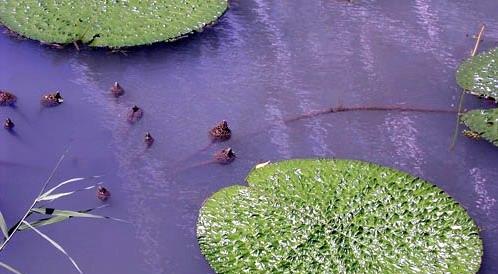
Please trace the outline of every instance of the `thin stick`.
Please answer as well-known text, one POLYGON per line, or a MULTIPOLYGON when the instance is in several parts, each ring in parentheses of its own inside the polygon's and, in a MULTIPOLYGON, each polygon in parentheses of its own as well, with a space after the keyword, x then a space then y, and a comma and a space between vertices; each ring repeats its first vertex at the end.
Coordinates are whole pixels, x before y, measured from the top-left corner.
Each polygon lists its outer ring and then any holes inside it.
POLYGON ((340 106, 340 107, 331 108, 323 110, 311 112, 291 118, 284 120, 284 123, 288 123, 296 121, 315 117, 321 115, 332 113, 348 112, 369 111, 387 111, 410 112, 433 113, 456 113, 456 110, 446 109, 433 109, 417 108, 397 106, 369 106, 371 107, 364 106, 360 106, 344 107, 340 106))
MULTIPOLYGON (((455 129, 450 146, 450 150, 453 150, 456 145, 457 140, 459 135, 460 121, 460 116, 462 112, 463 104, 464 99, 466 91, 465 89, 462 89, 459 100, 457 112, 457 116, 455 129)), ((475 56, 479 47, 485 28, 485 24, 482 24, 480 30, 476 39, 477 39, 474 47, 471 53, 471 57, 475 56)))
POLYGON ((64 159, 67 152, 67 149, 61 156, 58 161, 56 165, 52 170, 49 176, 43 185, 41 190, 40 191, 40 192, 34 200, 33 202, 20 221, 18 222, 13 231, 8 237, 2 244, 0 247, 0 252, 4 249, 6 245, 18 230, 18 229, 26 218, 30 215, 31 211, 35 206, 37 202, 38 197, 43 194, 47 187, 49 183, 53 177, 64 159))
POLYGON ((477 40, 474 48, 471 54, 471 57, 474 57, 476 55, 478 48, 479 47, 482 36, 485 29, 485 25, 483 24, 481 27, 481 28, 477 37, 477 40))

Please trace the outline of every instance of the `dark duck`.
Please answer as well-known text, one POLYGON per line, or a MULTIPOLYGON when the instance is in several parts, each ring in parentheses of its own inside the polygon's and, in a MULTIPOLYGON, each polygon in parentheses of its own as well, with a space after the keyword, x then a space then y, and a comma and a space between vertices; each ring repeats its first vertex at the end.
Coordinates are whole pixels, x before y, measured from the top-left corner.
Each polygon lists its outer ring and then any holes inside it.
POLYGON ((45 107, 54 107, 59 105, 63 103, 64 100, 59 91, 57 91, 55 92, 46 94, 42 96, 41 101, 41 105, 45 107))
POLYGON ((212 140, 220 142, 228 140, 231 138, 231 131, 228 125, 227 121, 223 120, 210 130, 209 135, 210 135, 212 140))
POLYGON ((1 90, 0 91, 0 106, 13 106, 16 102, 17 101, 17 97, 13 94, 7 91, 1 90))
POLYGON ((236 156, 232 148, 226 148, 214 154, 214 160, 218 163, 224 165, 228 164, 234 161, 236 157, 236 156))
POLYGON ((145 135, 144 140, 145 143, 147 147, 153 146, 151 145, 154 143, 154 139, 150 133, 151 132, 147 132, 145 135))
POLYGON ((132 124, 138 122, 143 116, 143 110, 137 106, 135 104, 129 111, 127 117, 127 121, 132 124))
POLYGON ((119 97, 123 95, 124 95, 125 91, 124 90, 118 82, 115 82, 111 88, 110 90, 113 96, 115 97, 119 97))
POLYGON ((8 130, 12 130, 13 129, 15 125, 11 119, 9 118, 8 117, 4 123, 4 128, 8 130))
POLYGON ((99 186, 97 190, 97 191, 96 195, 98 199, 102 201, 106 201, 111 195, 110 191, 104 187, 103 186, 99 186))

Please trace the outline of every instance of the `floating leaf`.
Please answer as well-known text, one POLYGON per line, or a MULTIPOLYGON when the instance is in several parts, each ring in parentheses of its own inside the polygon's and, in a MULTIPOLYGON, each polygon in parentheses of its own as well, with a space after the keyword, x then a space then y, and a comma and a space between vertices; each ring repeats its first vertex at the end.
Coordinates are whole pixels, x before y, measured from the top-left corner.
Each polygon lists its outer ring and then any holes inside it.
POLYGON ((399 171, 365 162, 342 160, 291 160, 272 164, 253 170, 247 178, 249 186, 233 186, 220 190, 207 200, 200 211, 197 228, 197 235, 201 250, 210 264, 217 273, 456 273, 461 274, 477 272, 480 266, 482 253, 482 244, 477 226, 462 207, 440 189, 427 182, 399 171))
POLYGON ((23 224, 24 224, 34 231, 46 240, 61 252, 69 259, 78 272, 82 274, 83 273, 73 258, 70 256, 68 254, 64 249, 62 246, 61 246, 55 241, 48 236, 29 224, 28 222, 24 221, 23 220, 23 224))
POLYGON ((4 267, 2 268, 6 269, 11 272, 17 274, 22 274, 22 273, 11 266, 2 262, 0 262, 0 267, 4 267))
POLYGON ((45 42, 65 44, 80 41, 87 43, 91 46, 121 47, 148 44, 163 41, 170 41, 200 30, 216 21, 228 8, 228 0, 193 0, 183 1, 173 0, 139 1, 51 0, 44 1, 34 0, 0 0, 0 21, 10 29, 27 37, 45 42))
POLYGON ((488 98, 492 98, 498 101, 498 47, 487 52, 482 53, 470 58, 463 63, 462 63, 457 72, 457 82, 463 89, 472 94, 475 95, 488 98))
POLYGON ((475 110, 464 113, 461 118, 464 123, 468 127, 474 132, 478 134, 482 138, 489 141, 496 146, 498 146, 498 108, 493 109, 483 110, 475 110))

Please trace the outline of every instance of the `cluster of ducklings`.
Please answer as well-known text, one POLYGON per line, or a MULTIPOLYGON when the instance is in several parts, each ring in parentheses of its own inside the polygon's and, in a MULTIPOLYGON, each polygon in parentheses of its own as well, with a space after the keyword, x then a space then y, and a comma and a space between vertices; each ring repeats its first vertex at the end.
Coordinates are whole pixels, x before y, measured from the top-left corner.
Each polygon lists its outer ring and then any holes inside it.
MULTIPOLYGON (((47 107, 54 107, 63 103, 63 98, 60 93, 61 92, 56 91, 56 92, 45 94, 42 97, 40 101, 42 106, 47 107)), ((15 106, 17 101, 17 97, 12 93, 4 90, 0 90, 0 106, 15 106)), ((13 130, 15 125, 11 118, 7 118, 4 123, 4 128, 8 130, 13 130)))
MULTIPOLYGON (((227 121, 223 120, 213 127, 209 132, 213 142, 221 142, 229 140, 231 137, 231 131, 228 125, 227 121)), ((235 160, 236 156, 232 148, 229 147, 215 153, 214 158, 215 162, 222 164, 228 164, 235 160)), ((129 111, 127 115, 127 121, 132 124, 133 124, 140 120, 143 116, 143 111, 139 106, 134 105, 129 111)), ((121 85, 116 81, 112 86, 110 90, 113 96, 118 97, 124 95, 125 91, 121 85)), ((149 148, 154 142, 154 139, 149 131, 145 135, 144 141, 149 148)))
MULTIPOLYGON (((213 127, 209 132, 209 134, 213 142, 223 142, 229 140, 231 137, 231 130, 228 125, 227 121, 223 120, 213 127)), ((44 94, 40 100, 41 105, 45 107, 54 107, 62 104, 64 100, 60 92, 56 90, 56 92, 44 94)), ((223 165, 231 163, 235 160, 236 156, 232 148, 228 147, 219 151, 214 154, 214 161, 223 165)), ((15 106, 18 98, 11 92, 0 90, 0 106, 15 106)), ((139 106, 134 105, 127 114, 127 121, 132 124, 138 122, 143 116, 144 112, 139 106)), ((96 197, 104 202, 111 196, 110 191, 103 186, 98 186, 96 197)), ((125 91, 118 82, 115 82, 110 89, 111 93, 115 98, 124 95, 125 91)), ((144 142, 148 148, 153 145, 154 139, 149 131, 145 133, 144 142)), ((12 131, 15 125, 11 118, 7 118, 4 123, 4 128, 12 131)))

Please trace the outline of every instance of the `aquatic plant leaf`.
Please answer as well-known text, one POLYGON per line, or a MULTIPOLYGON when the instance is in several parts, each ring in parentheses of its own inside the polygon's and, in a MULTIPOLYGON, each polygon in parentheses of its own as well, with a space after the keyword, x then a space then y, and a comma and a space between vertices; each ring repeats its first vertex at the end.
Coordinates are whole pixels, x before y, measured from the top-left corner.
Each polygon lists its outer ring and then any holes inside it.
POLYGON ((36 0, 0 0, 0 21, 11 30, 27 37, 49 43, 65 44, 80 41, 91 46, 116 48, 120 47, 150 44, 156 42, 175 40, 196 31, 200 31, 205 27, 215 22, 228 8, 228 0, 195 0, 181 1, 173 0, 139 1, 51 0, 42 1, 36 0))
POLYGON ((65 185, 76 182, 85 180, 98 178, 101 176, 94 176, 90 177, 84 177, 74 178, 64 181, 60 183, 54 187, 50 189, 38 197, 37 199, 38 203, 40 201, 42 201, 47 198, 46 197, 50 195, 56 190, 65 185))
POLYGON ((9 235, 6 222, 3 215, 1 211, 0 212, 0 229, 2 232, 4 236, 4 238, 8 238, 9 235))
POLYGON ((470 58, 461 64, 458 69, 456 77, 458 84, 467 92, 479 96, 493 99, 498 101, 498 47, 484 53, 482 53, 470 58))
POLYGON ((22 273, 11 266, 5 263, 1 262, 0 263, 0 267, 1 267, 13 273, 18 274, 22 274, 22 273))
POLYGON ((51 194, 52 195, 42 196, 42 197, 37 199, 38 202, 45 201, 51 202, 57 199, 68 196, 81 191, 93 189, 98 185, 102 184, 100 182, 99 184, 91 186, 85 187, 85 188, 73 191, 61 193, 51 194))
POLYGON ((108 219, 123 222, 127 222, 125 221, 120 219, 107 216, 103 216, 91 214, 84 212, 73 211, 67 210, 60 210, 52 208, 34 208, 30 211, 37 213, 47 215, 64 217, 71 218, 75 217, 80 218, 89 218, 108 219))
POLYGON ((474 110, 467 112, 462 115, 461 119, 470 130, 478 134, 482 138, 490 142, 496 146, 498 146, 498 108, 493 109, 481 110, 474 110))
POLYGON ((251 171, 247 178, 248 187, 237 185, 222 189, 207 199, 200 211, 197 226, 197 237, 202 252, 216 273, 459 273, 476 273, 479 269, 483 250, 478 228, 462 207, 440 189, 425 181, 402 172, 366 162, 343 160, 292 160, 270 164, 251 171))
POLYGON ((66 252, 62 246, 61 246, 55 241, 45 234, 40 231, 36 228, 32 226, 26 221, 23 220, 23 224, 24 224, 34 231, 39 235, 46 240, 62 253, 68 258, 78 272, 82 274, 83 273, 73 258, 66 252))

